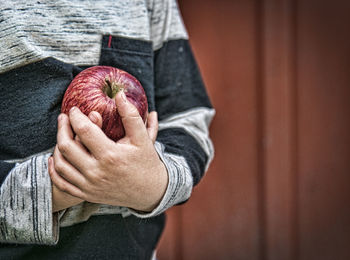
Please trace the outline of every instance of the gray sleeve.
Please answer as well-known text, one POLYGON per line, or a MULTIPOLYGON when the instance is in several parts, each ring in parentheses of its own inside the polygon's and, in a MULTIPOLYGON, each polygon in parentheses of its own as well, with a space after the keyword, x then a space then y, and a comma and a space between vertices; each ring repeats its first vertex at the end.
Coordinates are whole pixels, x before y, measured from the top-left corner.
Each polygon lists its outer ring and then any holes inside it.
POLYGON ((21 163, 17 163, 15 167, 10 172, 2 184, 0 191, 0 242, 7 243, 44 244, 56 244, 58 240, 59 227, 58 220, 58 215, 52 213, 52 197, 51 180, 48 171, 48 159, 51 153, 46 153, 31 158, 21 163))
MULTIPOLYGON (((158 215, 175 205, 184 202, 189 199, 194 185, 193 172, 186 158, 178 154, 167 152, 164 145, 160 142, 155 142, 155 148, 160 158, 166 167, 168 175, 168 184, 166 192, 158 206, 151 213, 142 213, 130 210, 130 213, 141 218, 148 218, 158 215)), ((204 173, 208 168, 214 156, 214 148, 209 135, 209 125, 215 113, 215 109, 198 108, 174 116, 160 122, 159 125, 159 131, 170 129, 182 129, 198 143, 206 156, 206 162, 204 167, 204 173)), ((174 139, 177 137, 173 136, 171 137, 174 139)))

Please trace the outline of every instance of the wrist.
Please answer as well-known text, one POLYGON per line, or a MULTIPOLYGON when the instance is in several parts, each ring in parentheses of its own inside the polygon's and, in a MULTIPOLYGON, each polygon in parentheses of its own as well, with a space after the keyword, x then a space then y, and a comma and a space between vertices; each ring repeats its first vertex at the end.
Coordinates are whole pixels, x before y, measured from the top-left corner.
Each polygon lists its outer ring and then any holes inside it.
POLYGON ((76 205, 82 202, 83 202, 83 200, 72 196, 60 190, 54 185, 52 185, 52 211, 53 213, 76 205))
POLYGON ((154 210, 159 204, 162 200, 166 192, 168 184, 168 175, 167 170, 165 166, 161 160, 159 160, 159 165, 158 163, 157 169, 153 175, 150 184, 150 193, 149 200, 145 202, 145 204, 135 210, 145 212, 150 212, 154 210))

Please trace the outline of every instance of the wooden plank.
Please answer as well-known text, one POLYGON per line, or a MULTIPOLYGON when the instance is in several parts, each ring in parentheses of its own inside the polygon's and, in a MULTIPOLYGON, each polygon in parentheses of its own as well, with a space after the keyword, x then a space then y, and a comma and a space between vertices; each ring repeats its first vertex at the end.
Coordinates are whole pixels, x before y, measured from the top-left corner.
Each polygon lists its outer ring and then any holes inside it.
POLYGON ((298 196, 300 208, 299 212, 300 240, 300 259, 341 260, 350 259, 350 117, 350 36, 349 32, 350 20, 350 2, 341 0, 325 1, 310 0, 298 2, 298 26, 299 30, 298 41, 298 67, 299 107, 299 152, 298 156, 299 166, 299 180, 300 186, 298 196))
POLYGON ((252 0, 234 1, 191 0, 181 2, 185 23, 189 25, 188 29, 191 42, 217 113, 212 126, 211 130, 216 152, 216 156, 209 171, 203 180, 195 190, 189 202, 183 206, 183 259, 245 259, 249 260, 260 259, 260 249, 259 206, 258 179, 259 171, 257 146, 258 142, 258 122, 257 117, 260 109, 257 105, 257 88, 256 45, 257 41, 256 26, 256 2, 252 0))
POLYGON ((166 212, 166 225, 165 229, 158 246, 157 253, 157 257, 160 259, 175 260, 179 260, 183 259, 182 236, 183 236, 182 227, 183 229, 182 222, 182 207, 173 207, 166 212))
POLYGON ((263 215, 264 221, 263 259, 276 260, 283 259, 297 260, 297 206, 296 202, 297 182, 297 163, 296 158, 297 148, 297 103, 296 99, 297 91, 296 85, 295 58, 296 47, 295 42, 296 29, 295 18, 295 1, 289 0, 264 0, 262 6, 262 26, 260 31, 261 39, 261 44, 262 80, 262 92, 261 96, 263 105, 262 118, 263 131, 262 135, 263 147, 262 155, 263 179, 264 184, 262 194, 264 211, 263 215))

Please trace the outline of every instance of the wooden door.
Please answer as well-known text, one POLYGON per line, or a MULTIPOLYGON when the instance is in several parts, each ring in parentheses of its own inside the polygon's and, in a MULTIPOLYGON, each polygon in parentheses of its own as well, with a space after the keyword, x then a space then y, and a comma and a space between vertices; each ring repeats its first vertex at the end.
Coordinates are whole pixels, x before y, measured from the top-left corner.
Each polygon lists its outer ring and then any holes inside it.
POLYGON ((211 134, 216 150, 216 156, 206 176, 194 190, 190 201, 184 205, 172 208, 168 213, 168 222, 158 250, 158 259, 267 259, 286 260, 305 259, 350 260, 350 1, 340 0, 184 0, 179 2, 190 37, 192 46, 217 113, 211 128, 211 134))

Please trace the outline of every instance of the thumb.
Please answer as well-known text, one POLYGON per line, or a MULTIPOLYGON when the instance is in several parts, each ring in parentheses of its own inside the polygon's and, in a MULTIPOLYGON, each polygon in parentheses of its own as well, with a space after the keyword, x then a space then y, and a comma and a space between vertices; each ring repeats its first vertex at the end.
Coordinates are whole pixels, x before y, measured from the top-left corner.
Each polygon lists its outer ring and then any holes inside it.
POLYGON ((145 140, 149 139, 146 127, 137 109, 133 104, 129 102, 123 90, 120 90, 115 97, 115 100, 118 112, 121 117, 122 122, 124 127, 126 137, 130 138, 131 142, 135 144, 139 144, 144 142, 145 140))

